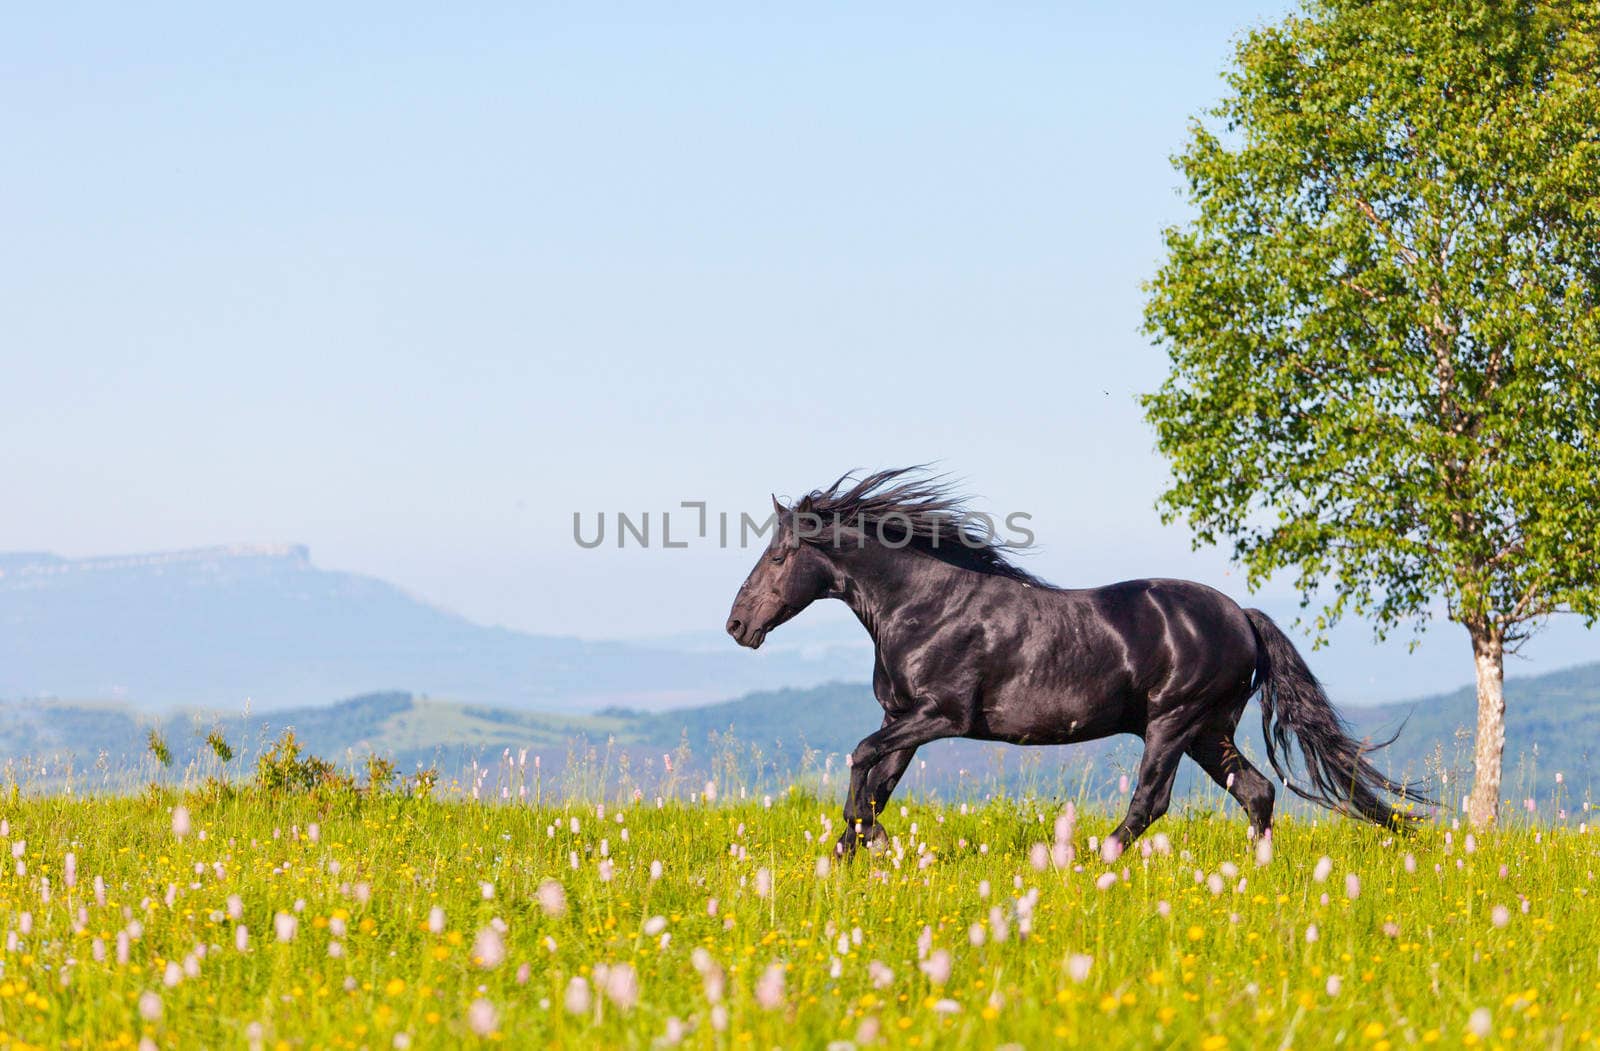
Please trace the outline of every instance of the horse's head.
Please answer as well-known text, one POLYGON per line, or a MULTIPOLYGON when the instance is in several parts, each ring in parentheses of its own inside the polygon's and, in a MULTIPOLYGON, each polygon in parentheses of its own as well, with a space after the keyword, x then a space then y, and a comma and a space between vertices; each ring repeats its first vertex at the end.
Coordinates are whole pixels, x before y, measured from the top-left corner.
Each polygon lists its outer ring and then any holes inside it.
POLYGON ((727 631, 741 645, 757 649, 770 631, 793 617, 813 602, 827 595, 834 584, 836 575, 827 557, 812 545, 803 541, 802 530, 807 527, 797 520, 796 512, 783 506, 773 498, 776 524, 772 538, 736 595, 726 627, 727 631))

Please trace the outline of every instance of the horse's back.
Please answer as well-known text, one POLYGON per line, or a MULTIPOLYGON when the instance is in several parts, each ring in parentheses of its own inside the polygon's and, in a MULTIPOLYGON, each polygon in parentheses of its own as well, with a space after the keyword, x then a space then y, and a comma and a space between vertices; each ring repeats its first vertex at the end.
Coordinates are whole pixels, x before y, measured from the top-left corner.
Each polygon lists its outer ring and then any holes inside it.
POLYGON ((1109 617, 1121 619, 1146 616, 1153 612, 1168 617, 1198 618, 1214 626, 1250 633, 1250 626, 1241 606, 1226 594, 1208 585, 1196 581, 1174 578, 1139 578, 1075 592, 1091 600, 1100 611, 1109 617))
POLYGON ((1150 721, 1182 705, 1235 696, 1248 685, 1255 661, 1254 634, 1242 609, 1223 593, 1194 581, 1141 578, 1090 589, 1060 589, 1031 595, 1031 615, 1007 619, 1010 629, 993 635, 981 650, 983 735, 1003 740, 1051 743, 1091 739, 1121 732, 1143 733, 1150 721))
POLYGON ((1254 632, 1241 606, 1221 591, 1196 581, 1165 578, 1127 580, 1083 593, 1126 654, 1130 672, 1140 689, 1156 693, 1187 693, 1221 684, 1225 688, 1248 683, 1257 659, 1254 632))

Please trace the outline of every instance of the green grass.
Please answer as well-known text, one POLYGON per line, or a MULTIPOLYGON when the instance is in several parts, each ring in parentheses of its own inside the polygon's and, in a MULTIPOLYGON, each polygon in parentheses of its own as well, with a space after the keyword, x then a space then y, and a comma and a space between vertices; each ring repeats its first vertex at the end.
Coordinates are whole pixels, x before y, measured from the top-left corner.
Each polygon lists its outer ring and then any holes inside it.
POLYGON ((1157 823, 1172 851, 1105 864, 1089 856, 1087 837, 1108 831, 1109 819, 1085 816, 1073 840, 1083 870, 1033 867, 1030 846, 1052 840, 1056 808, 1000 801, 974 807, 912 805, 886 822, 904 851, 818 868, 840 820, 835 805, 791 794, 774 802, 633 804, 624 808, 495 806, 388 796, 269 800, 247 793, 227 796, 16 799, 0 808, 27 872, 0 854, 0 929, 17 936, 0 954, 0 1047, 248 1047, 456 1047, 482 1040, 515 1046, 650 1047, 678 1031, 689 1047, 823 1047, 838 1040, 898 1047, 1228 1047, 1579 1046, 1596 1041, 1600 971, 1594 837, 1573 830, 1514 828, 1482 838, 1468 854, 1463 833, 1432 827, 1404 840, 1339 819, 1282 822, 1271 862, 1261 867, 1237 813, 1188 812, 1157 823), (597 991, 577 1014, 565 1009, 569 987, 619 963, 635 968, 638 1002, 618 1004, 597 991), (472 960, 474 940, 497 919, 505 925, 503 963, 485 968, 472 960), (694 950, 726 976, 724 997, 713 1006, 694 950), (559 880, 569 908, 547 916, 537 888, 559 880), (923 972, 919 937, 930 954, 950 953, 948 980, 923 972), (239 897, 249 950, 237 951, 228 897, 239 897), (274 940, 275 914, 299 917, 292 941, 274 940), (191 815, 190 835, 175 837, 172 806, 183 801, 191 815), (119 964, 116 937, 136 922, 143 930, 119 964), (1030 932, 1023 938, 1018 903, 1035 895, 1030 932), (481 1039, 468 1020, 474 1001, 491 1024, 481 1039), (1486 1040, 1468 1026, 1477 1009, 1490 1015, 1486 1040), (1318 883, 1312 873, 1320 856, 1332 858, 1331 877, 1318 883), (444 910, 443 933, 427 929, 433 906, 444 910), (770 1007, 759 1003, 755 988, 767 973, 770 1007), (76 855, 76 886, 63 871, 68 851, 76 855), (97 874, 107 885, 103 907, 92 889, 97 874), (601 878, 602 842, 615 876, 601 878), (1359 879, 1359 896, 1347 897, 1346 874, 1359 879))

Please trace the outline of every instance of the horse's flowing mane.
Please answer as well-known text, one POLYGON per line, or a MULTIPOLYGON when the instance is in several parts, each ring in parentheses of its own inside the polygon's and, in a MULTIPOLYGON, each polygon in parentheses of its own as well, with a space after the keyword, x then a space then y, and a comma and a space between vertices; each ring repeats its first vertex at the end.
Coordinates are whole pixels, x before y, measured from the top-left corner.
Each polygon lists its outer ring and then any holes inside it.
POLYGON ((897 546, 913 547, 950 563, 982 573, 1000 576, 1038 587, 1051 586, 1012 562, 1007 556, 1012 547, 996 538, 992 530, 971 520, 990 521, 970 508, 943 476, 927 475, 922 467, 881 470, 856 479, 854 470, 842 476, 827 488, 807 493, 787 509, 796 516, 810 516, 798 531, 803 541, 816 544, 833 535, 830 525, 854 527, 897 546))

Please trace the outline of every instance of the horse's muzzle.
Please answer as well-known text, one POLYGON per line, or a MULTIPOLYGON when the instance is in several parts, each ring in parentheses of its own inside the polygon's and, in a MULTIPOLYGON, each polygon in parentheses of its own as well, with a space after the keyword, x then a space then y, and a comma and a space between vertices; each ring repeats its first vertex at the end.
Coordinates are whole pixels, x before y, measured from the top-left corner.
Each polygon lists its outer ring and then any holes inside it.
POLYGON ((731 618, 725 628, 738 644, 753 649, 758 649, 764 640, 767 633, 766 629, 753 628, 746 622, 738 618, 731 618))

